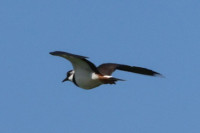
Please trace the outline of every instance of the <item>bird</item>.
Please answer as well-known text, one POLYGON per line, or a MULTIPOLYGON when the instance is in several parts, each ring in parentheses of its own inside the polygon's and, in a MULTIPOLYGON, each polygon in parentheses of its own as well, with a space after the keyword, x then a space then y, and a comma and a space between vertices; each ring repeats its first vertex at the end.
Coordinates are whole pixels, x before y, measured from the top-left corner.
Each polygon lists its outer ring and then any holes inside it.
POLYGON ((113 63, 104 63, 100 65, 97 68, 92 62, 87 59, 89 57, 73 54, 67 52, 59 51, 56 51, 48 53, 54 56, 59 56, 64 58, 71 62, 72 66, 73 66, 73 70, 71 70, 66 73, 66 78, 61 82, 69 81, 73 82, 76 86, 84 89, 89 90, 97 87, 104 84, 116 84, 117 81, 125 81, 125 80, 118 78, 113 77, 112 74, 115 70, 121 70, 123 71, 135 73, 150 76, 162 76, 161 74, 157 72, 146 68, 121 64, 113 63))

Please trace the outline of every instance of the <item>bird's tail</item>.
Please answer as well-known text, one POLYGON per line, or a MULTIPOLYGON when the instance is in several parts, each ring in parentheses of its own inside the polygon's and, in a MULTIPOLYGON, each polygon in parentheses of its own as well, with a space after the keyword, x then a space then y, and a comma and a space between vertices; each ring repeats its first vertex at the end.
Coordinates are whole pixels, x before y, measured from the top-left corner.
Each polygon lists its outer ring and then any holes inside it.
POLYGON ((99 77, 100 81, 104 84, 116 84, 117 81, 125 81, 125 80, 113 77, 109 76, 111 77, 100 76, 102 77, 99 77))
POLYGON ((110 80, 110 84, 116 84, 117 81, 125 81, 125 80, 117 78, 111 77, 113 78, 108 79, 110 80))

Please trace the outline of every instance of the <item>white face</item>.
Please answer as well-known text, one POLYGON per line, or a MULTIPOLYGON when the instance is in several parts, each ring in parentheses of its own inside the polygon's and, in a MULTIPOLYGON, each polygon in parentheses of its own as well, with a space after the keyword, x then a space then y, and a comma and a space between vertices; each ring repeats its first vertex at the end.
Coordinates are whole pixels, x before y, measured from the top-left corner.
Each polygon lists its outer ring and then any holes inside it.
POLYGON ((74 70, 72 70, 67 73, 67 77, 69 81, 73 81, 74 73, 75 73, 74 70))

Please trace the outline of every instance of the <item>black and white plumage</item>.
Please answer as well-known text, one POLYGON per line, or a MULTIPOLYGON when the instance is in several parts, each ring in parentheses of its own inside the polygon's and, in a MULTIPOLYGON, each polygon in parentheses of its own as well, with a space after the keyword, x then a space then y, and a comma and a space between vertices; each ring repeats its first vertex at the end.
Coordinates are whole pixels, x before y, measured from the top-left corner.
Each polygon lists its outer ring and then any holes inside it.
POLYGON ((56 51, 54 52, 50 52, 51 55, 63 57, 71 62, 74 70, 71 70, 67 72, 67 77, 62 81, 71 81, 76 85, 81 88, 86 89, 91 89, 103 84, 115 84, 117 80, 118 81, 124 81, 121 79, 119 79, 111 76, 111 75, 115 70, 119 70, 136 73, 145 75, 152 76, 161 75, 161 74, 152 70, 145 68, 120 64, 112 63, 106 63, 99 65, 101 66, 96 67, 93 63, 86 59, 87 57, 73 54, 65 52, 60 51, 56 51))

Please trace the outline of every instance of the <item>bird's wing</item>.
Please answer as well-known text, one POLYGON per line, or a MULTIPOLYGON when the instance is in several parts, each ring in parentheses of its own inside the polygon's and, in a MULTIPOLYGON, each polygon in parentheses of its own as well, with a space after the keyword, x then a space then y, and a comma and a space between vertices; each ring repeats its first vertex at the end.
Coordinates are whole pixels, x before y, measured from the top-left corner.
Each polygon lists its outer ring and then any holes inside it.
POLYGON ((94 64, 86 59, 87 57, 88 59, 88 57, 77 55, 65 52, 60 51, 56 51, 54 52, 50 52, 51 55, 58 56, 62 57, 70 61, 71 62, 76 73, 79 73, 81 69, 82 72, 92 72, 99 73, 99 72, 94 64))
POLYGON ((161 74, 152 70, 145 68, 134 66, 130 66, 121 64, 109 63, 104 63, 106 64, 101 64, 101 65, 97 67, 98 71, 104 75, 110 75, 116 70, 120 70, 124 71, 131 72, 139 74, 147 75, 152 76, 161 75, 161 74))

